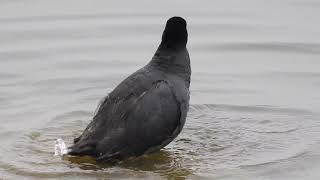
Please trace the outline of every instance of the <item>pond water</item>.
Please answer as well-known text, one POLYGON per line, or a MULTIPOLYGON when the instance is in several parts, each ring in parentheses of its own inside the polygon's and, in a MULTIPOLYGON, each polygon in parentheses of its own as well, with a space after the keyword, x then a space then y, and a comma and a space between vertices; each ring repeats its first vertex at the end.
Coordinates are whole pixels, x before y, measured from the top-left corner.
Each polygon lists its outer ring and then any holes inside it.
POLYGON ((223 179, 315 179, 320 179, 320 22, 320 3, 315 0, 253 0, 231 1, 210 0, 194 1, 190 0, 134 1, 112 0, 108 1, 70 0, 60 1, 38 0, 0 0, 0 179, 223 179), (192 71, 190 109, 184 130, 175 141, 159 152, 151 155, 135 158, 113 165, 97 165, 89 158, 61 158, 54 155, 54 141, 58 138, 64 139, 70 146, 74 137, 78 136, 90 121, 99 102, 122 80, 134 71, 148 63, 160 42, 162 32, 167 19, 177 15, 187 19, 189 35, 188 48, 190 54, 192 71))

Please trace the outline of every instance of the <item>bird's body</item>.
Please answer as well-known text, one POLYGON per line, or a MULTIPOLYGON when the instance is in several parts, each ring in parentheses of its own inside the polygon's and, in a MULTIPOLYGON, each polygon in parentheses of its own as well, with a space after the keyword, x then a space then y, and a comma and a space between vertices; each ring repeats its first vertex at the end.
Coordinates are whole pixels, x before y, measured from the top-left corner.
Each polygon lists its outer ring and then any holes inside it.
MULTIPOLYGON (((99 160, 107 161, 111 159, 122 159, 131 156, 137 156, 159 150, 171 142, 181 131, 186 119, 189 103, 189 94, 190 76, 191 72, 189 55, 185 45, 179 39, 173 43, 166 43, 166 36, 173 35, 165 31, 161 43, 153 58, 147 65, 131 75, 119 84, 105 99, 101 104, 96 114, 91 122, 84 131, 81 136, 75 139, 74 144, 70 149, 69 155, 89 155, 99 160)), ((185 22, 182 18, 174 17, 171 27, 175 26, 178 30, 186 27, 185 22)), ((168 27, 169 19, 167 23, 166 30, 168 27)))

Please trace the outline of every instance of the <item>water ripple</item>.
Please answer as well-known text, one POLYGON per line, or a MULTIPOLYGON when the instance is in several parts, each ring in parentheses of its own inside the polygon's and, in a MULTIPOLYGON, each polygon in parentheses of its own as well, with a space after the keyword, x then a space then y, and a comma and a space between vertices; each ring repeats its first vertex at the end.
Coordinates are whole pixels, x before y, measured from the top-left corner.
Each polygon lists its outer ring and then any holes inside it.
POLYGON ((314 113, 313 112, 306 110, 302 109, 286 108, 277 107, 269 106, 264 106, 260 105, 250 106, 237 105, 225 104, 193 104, 190 106, 191 112, 194 110, 204 110, 219 111, 223 110, 230 111, 242 112, 261 113, 271 113, 290 114, 294 115, 295 114, 299 115, 300 114, 307 115, 311 115, 314 113))
POLYGON ((215 50, 216 52, 231 51, 252 51, 271 52, 294 53, 294 54, 298 53, 311 54, 320 54, 320 44, 318 43, 311 43, 289 42, 231 42, 229 43, 205 44, 199 44, 193 47, 194 50, 205 51, 211 50, 215 50))

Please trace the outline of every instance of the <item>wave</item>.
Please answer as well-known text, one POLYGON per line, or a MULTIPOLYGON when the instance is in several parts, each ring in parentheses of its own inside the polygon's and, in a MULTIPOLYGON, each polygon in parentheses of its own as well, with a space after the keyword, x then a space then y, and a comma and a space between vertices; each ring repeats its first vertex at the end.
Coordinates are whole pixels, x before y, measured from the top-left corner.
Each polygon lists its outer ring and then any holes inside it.
POLYGON ((41 22, 46 21, 44 22, 51 21, 65 21, 75 20, 96 19, 102 19, 104 20, 108 18, 134 18, 138 17, 143 18, 157 17, 161 17, 164 15, 161 13, 138 13, 120 12, 118 13, 112 12, 108 13, 104 13, 86 14, 71 14, 57 15, 37 16, 17 17, 6 17, 0 18, 0 23, 11 23, 32 22, 41 22))
POLYGON ((270 131, 264 131, 250 130, 252 132, 266 134, 281 134, 285 133, 285 134, 297 131, 299 128, 292 128, 292 129, 277 131, 272 130, 270 131))
POLYGON ((92 116, 92 112, 88 111, 85 111, 79 110, 77 111, 73 111, 64 113, 56 116, 57 117, 52 118, 53 121, 58 120, 72 119, 80 117, 88 117, 92 116))
POLYGON ((304 152, 300 152, 288 157, 274 160, 272 161, 260 163, 253 164, 247 165, 243 165, 239 167, 244 169, 248 168, 255 168, 268 165, 272 165, 287 161, 294 160, 301 158, 309 154, 308 153, 307 151, 302 151, 304 152))
POLYGON ((277 107, 273 106, 255 105, 249 106, 241 105, 221 104, 191 104, 190 106, 190 110, 192 111, 205 110, 219 111, 223 110, 228 111, 245 112, 260 113, 279 113, 283 114, 304 115, 311 115, 314 113, 313 112, 306 110, 302 109, 288 108, 277 107))
POLYGON ((253 51, 274 52, 293 53, 314 54, 320 54, 320 43, 315 43, 295 42, 232 42, 228 43, 217 43, 213 44, 209 43, 199 44, 193 46, 193 49, 199 51, 209 51, 214 50, 219 52, 220 51, 253 51))

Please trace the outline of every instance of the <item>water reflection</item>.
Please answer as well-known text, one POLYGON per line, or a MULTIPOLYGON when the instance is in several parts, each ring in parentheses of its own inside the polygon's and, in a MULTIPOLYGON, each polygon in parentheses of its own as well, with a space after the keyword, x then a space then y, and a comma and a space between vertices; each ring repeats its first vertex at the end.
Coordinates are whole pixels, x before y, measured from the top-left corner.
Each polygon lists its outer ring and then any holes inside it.
POLYGON ((109 168, 118 167, 127 169, 132 170, 138 172, 150 172, 155 173, 166 179, 176 179, 181 180, 185 179, 192 174, 192 170, 182 167, 181 161, 183 161, 181 157, 178 157, 178 155, 171 152, 165 150, 161 150, 161 151, 154 153, 137 157, 132 157, 126 160, 117 162, 107 163, 99 163, 95 161, 92 157, 88 156, 76 157, 78 156, 66 156, 62 159, 69 161, 74 164, 75 164, 80 168, 84 170, 88 170, 101 171, 106 170, 109 168))

